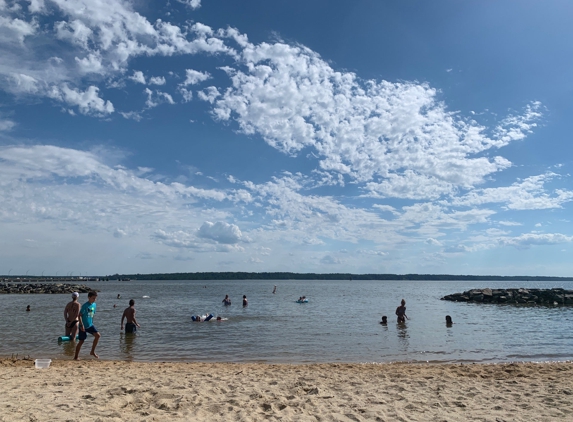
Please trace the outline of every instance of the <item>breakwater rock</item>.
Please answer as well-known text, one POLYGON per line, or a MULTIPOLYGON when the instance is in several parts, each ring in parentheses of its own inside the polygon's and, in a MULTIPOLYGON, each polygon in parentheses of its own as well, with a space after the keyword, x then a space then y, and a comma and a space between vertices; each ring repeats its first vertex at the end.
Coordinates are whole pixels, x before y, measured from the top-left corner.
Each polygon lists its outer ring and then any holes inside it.
POLYGON ((474 289, 460 293, 456 293, 445 296, 440 299, 445 300, 463 302, 492 303, 525 304, 560 305, 573 305, 573 290, 566 290, 562 288, 542 289, 531 288, 531 289, 520 288, 502 289, 494 289, 486 288, 484 289, 474 289))
POLYGON ((28 283, 24 284, 20 283, 0 283, 0 294, 63 294, 75 292, 81 293, 85 293, 94 290, 85 285, 61 283, 28 283))

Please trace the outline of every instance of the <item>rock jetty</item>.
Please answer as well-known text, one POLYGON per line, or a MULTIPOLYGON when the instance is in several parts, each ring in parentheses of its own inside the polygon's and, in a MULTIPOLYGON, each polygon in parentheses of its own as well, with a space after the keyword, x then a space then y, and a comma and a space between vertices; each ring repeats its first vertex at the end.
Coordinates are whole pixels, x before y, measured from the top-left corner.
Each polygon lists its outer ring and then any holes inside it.
POLYGON ((524 288, 496 289, 484 288, 486 289, 474 289, 460 293, 456 293, 442 297, 443 300, 462 302, 489 303, 527 304, 558 305, 573 305, 573 290, 566 290, 562 288, 542 289, 531 288, 529 289, 524 288))
POLYGON ((63 294, 75 292, 81 293, 85 293, 94 290, 85 285, 75 284, 53 283, 28 283, 24 284, 20 283, 0 283, 0 294, 63 294))

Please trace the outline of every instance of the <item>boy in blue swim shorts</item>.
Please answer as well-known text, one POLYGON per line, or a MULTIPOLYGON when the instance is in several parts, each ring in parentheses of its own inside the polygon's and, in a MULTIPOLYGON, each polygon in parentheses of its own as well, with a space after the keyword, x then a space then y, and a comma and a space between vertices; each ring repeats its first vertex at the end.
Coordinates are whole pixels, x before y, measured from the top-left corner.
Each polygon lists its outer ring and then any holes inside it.
POLYGON ((87 337, 87 333, 93 334, 94 338, 90 354, 96 358, 100 357, 95 353, 95 349, 101 336, 101 335, 93 324, 93 318, 95 314, 97 294, 94 290, 88 293, 88 302, 82 305, 79 317, 79 342, 76 347, 74 359, 79 360, 78 356, 82 346, 87 337))

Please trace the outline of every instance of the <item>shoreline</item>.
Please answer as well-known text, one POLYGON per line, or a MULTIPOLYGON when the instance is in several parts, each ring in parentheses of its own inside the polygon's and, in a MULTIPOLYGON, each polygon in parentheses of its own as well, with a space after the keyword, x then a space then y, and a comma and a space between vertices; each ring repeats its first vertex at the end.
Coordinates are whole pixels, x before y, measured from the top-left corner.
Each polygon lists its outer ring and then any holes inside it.
POLYGON ((49 369, 35 369, 33 360, 0 358, 0 378, 4 392, 0 397, 0 421, 25 420, 104 420, 116 421, 189 420, 256 421, 263 420, 304 421, 308 420, 401 421, 501 421, 564 420, 573 413, 573 362, 473 363, 321 363, 298 364, 197 362, 137 362, 88 359, 78 361, 59 359, 53 360, 49 369))

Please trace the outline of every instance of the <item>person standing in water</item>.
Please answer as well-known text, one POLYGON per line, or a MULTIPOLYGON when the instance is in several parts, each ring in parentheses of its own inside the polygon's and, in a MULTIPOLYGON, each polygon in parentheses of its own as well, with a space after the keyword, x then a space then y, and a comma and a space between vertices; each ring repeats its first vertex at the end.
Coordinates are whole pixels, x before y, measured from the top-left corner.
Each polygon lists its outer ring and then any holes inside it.
POLYGON ((93 319, 95 315, 97 294, 94 290, 88 293, 88 301, 80 308, 79 329, 79 342, 76 347, 74 360, 79 360, 79 353, 83 344, 87 337, 87 333, 93 334, 94 338, 90 354, 96 358, 99 358, 95 351, 97 345, 101 336, 101 335, 93 324, 93 319))
POLYGON ((226 295, 223 301, 222 301, 224 305, 231 305, 231 300, 228 295, 226 295))
POLYGON ((121 330, 124 330, 124 319, 128 320, 125 325, 125 333, 128 334, 132 334, 136 333, 136 328, 140 326, 135 317, 136 311, 134 307, 135 302, 132 298, 129 302, 129 307, 124 310, 121 321, 121 330))
POLYGON ((407 320, 408 318, 406 314, 406 305, 405 307, 406 302, 403 298, 401 301, 401 305, 396 309, 397 321, 399 323, 404 323, 406 318, 407 320))
POLYGON ((275 294, 277 289, 277 287, 278 286, 274 285, 273 292, 271 293, 275 294))
POLYGON ((246 295, 243 295, 243 307, 249 306, 248 305, 248 301, 246 295))
POLYGON ((64 317, 66 322, 65 327, 65 336, 70 337, 70 340, 75 342, 79 329, 79 325, 78 325, 81 306, 79 302, 78 303, 79 293, 74 291, 72 294, 72 300, 66 306, 64 310, 64 317))

